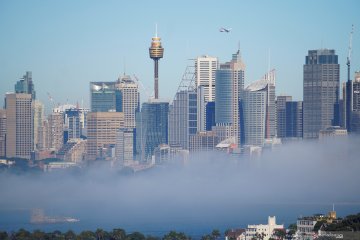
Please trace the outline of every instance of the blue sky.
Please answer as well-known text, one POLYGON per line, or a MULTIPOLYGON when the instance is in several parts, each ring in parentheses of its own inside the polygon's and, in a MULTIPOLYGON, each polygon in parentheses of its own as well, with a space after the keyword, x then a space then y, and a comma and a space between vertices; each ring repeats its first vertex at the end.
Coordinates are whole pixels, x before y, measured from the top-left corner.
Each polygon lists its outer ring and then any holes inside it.
MULTIPOLYGON (((346 60, 351 24, 355 24, 352 71, 360 70, 360 1, 355 0, 341 1, 306 0, 300 1, 146 1, 72 1, 68 0, 42 1, 11 1, 1 0, 0 8, 0 95, 13 90, 15 82, 28 70, 32 71, 38 98, 48 105, 47 92, 51 94, 56 102, 64 103, 67 101, 75 103, 83 99, 88 107, 90 81, 115 81, 124 71, 124 61, 127 75, 135 74, 151 91, 153 84, 153 62, 148 55, 148 48, 155 31, 155 23, 158 23, 158 31, 165 49, 164 57, 160 62, 160 97, 172 99, 175 93, 189 59, 205 54, 217 56, 221 62, 228 61, 236 50, 240 41, 243 59, 246 65, 245 83, 247 84, 261 77, 268 70, 268 54, 269 48, 271 53, 271 67, 277 69, 277 94, 284 93, 290 94, 297 100, 302 100, 302 72, 305 56, 309 49, 327 48, 336 49, 341 67, 341 82, 346 78, 346 60), (217 31, 221 26, 233 28, 230 34, 217 31)), ((147 100, 143 94, 142 101, 147 100)))

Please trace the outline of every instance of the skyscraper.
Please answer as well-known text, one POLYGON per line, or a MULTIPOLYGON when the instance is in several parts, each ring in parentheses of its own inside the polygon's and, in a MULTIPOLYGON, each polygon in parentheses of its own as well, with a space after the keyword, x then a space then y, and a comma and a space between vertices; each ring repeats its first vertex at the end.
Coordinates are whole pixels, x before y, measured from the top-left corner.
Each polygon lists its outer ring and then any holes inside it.
POLYGON ((48 136, 47 140, 48 144, 47 148, 56 151, 56 152, 63 146, 64 142, 64 137, 63 133, 64 127, 64 118, 63 113, 59 112, 52 112, 52 113, 48 115, 48 127, 47 132, 48 136))
POLYGON ((121 128, 117 130, 116 143, 115 149, 116 159, 120 166, 127 166, 131 164, 133 162, 134 158, 134 152, 135 154, 134 148, 135 144, 134 143, 135 138, 134 137, 134 128, 121 128))
POLYGON ((204 88, 204 97, 205 102, 214 101, 215 99, 215 83, 216 71, 218 67, 218 59, 215 57, 213 57, 206 55, 199 57, 196 58, 195 63, 195 67, 196 87, 203 86, 204 88))
POLYGON ((275 98, 275 69, 266 74, 263 78, 247 86, 243 94, 242 105, 243 113, 243 117, 242 119, 245 133, 240 135, 245 138, 240 140, 247 145, 254 145, 262 147, 265 139, 270 139, 276 137, 276 121, 275 98))
POLYGON ((22 93, 31 94, 33 101, 36 97, 36 93, 34 87, 34 85, 32 79, 32 72, 28 71, 27 71, 25 75, 15 84, 15 93, 22 93))
POLYGON ((107 112, 111 110, 116 110, 116 99, 117 95, 116 94, 116 90, 115 86, 116 82, 90 82, 90 94, 91 108, 91 112, 107 112))
POLYGON ((288 138, 296 138, 298 139, 303 137, 303 102, 301 101, 287 101, 285 110, 286 128, 285 137, 288 138))
POLYGON ((359 134, 360 132, 360 72, 355 72, 355 78, 353 82, 352 80, 352 104, 351 102, 352 107, 351 122, 350 120, 351 128, 350 126, 351 132, 359 134))
POLYGON ((220 64, 220 68, 216 71, 215 106, 215 118, 216 126, 226 126, 226 128, 231 127, 232 131, 231 137, 235 137, 236 141, 239 145, 238 139, 240 134, 239 121, 239 107, 240 95, 244 88, 244 83, 245 65, 241 59, 240 50, 238 50, 237 53, 233 54, 231 61, 223 64, 220 64))
POLYGON ((162 58, 163 58, 164 49, 161 44, 161 38, 157 36, 157 26, 155 35, 152 39, 151 47, 149 48, 149 52, 150 58, 154 60, 154 87, 155 99, 157 99, 159 98, 158 79, 158 61, 162 58))
POLYGON ((125 75, 118 79, 116 85, 116 89, 118 92, 118 100, 116 106, 116 112, 124 112, 124 128, 135 128, 136 124, 135 117, 135 113, 139 111, 139 97, 140 99, 138 88, 138 84, 131 79, 129 75, 125 75))
POLYGON ((309 50, 308 54, 306 57, 305 63, 303 71, 304 75, 303 88, 303 109, 304 113, 303 120, 304 121, 303 126, 303 138, 318 138, 320 130, 326 129, 336 123, 339 117, 339 110, 338 106, 339 102, 339 70, 340 66, 338 63, 338 57, 335 53, 335 50, 323 49, 317 50, 309 50))
POLYGON ((44 113, 44 105, 39 100, 35 100, 34 103, 34 149, 36 150, 42 148, 40 147, 42 139, 41 138, 43 121, 45 120, 44 113))
POLYGON ((14 157, 30 159, 30 155, 34 148, 34 135, 33 137, 34 129, 34 119, 33 115, 34 111, 32 98, 32 94, 20 93, 18 94, 14 93, 6 94, 6 115, 7 119, 6 124, 7 128, 6 133, 6 157, 14 157))
POLYGON ((91 112, 87 114, 87 160, 96 160, 101 154, 102 148, 115 148, 117 138, 116 134, 119 129, 124 127, 124 114, 120 112, 91 112))
POLYGON ((4 109, 0 109, 0 157, 5 157, 6 155, 6 110, 4 109))
POLYGON ((291 96, 281 95, 279 97, 278 95, 276 101, 277 129, 277 137, 280 138, 285 138, 286 136, 286 127, 287 129, 286 122, 286 103, 293 100, 291 96))
POLYGON ((68 140, 75 139, 77 139, 81 137, 82 122, 81 121, 81 110, 76 108, 69 108, 71 109, 66 109, 64 113, 65 123, 65 127, 68 131, 68 140))
POLYGON ((146 161, 150 160, 152 155, 155 148, 161 144, 168 144, 168 124, 169 102, 162 102, 158 100, 154 99, 154 100, 142 104, 141 112, 137 113, 136 122, 137 120, 136 139, 136 151, 139 156, 141 161, 146 161))
POLYGON ((193 90, 183 90, 176 93, 175 99, 170 107, 169 116, 169 146, 180 146, 184 149, 189 149, 189 144, 190 136, 196 134, 197 130, 197 93, 193 90))

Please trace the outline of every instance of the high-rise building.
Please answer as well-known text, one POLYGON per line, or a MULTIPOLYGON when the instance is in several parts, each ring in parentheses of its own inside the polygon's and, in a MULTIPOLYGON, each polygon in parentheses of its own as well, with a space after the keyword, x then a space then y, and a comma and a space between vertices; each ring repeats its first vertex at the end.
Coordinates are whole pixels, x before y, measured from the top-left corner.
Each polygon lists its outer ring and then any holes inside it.
POLYGON ((64 113, 64 117, 65 121, 64 120, 65 129, 67 129, 68 133, 67 137, 68 139, 66 140, 74 139, 78 139, 81 137, 82 129, 81 114, 81 110, 76 108, 69 108, 71 109, 66 109, 64 113))
POLYGON ((168 144, 168 124, 169 102, 162 102, 155 99, 151 101, 143 103, 142 106, 141 112, 137 113, 136 122, 137 120, 136 139, 136 151, 141 161, 149 161, 152 155, 155 148, 161 144, 168 144))
POLYGON ((320 130, 328 128, 334 124, 338 123, 339 113, 338 109, 339 99, 339 70, 340 66, 338 63, 338 57, 335 53, 335 50, 323 49, 317 50, 309 50, 308 54, 306 57, 303 73, 304 73, 303 80, 303 112, 303 138, 318 138, 320 130))
POLYGON ((215 118, 215 102, 207 102, 206 105, 206 109, 205 113, 206 115, 205 120, 206 118, 206 123, 205 127, 206 131, 211 131, 212 127, 216 125, 215 118))
POLYGON ((64 142, 64 137, 63 133, 64 127, 64 118, 63 113, 59 112, 52 112, 52 113, 48 115, 48 123, 47 136, 48 134, 47 141, 48 145, 47 148, 50 149, 54 150, 56 152, 63 146, 64 142))
POLYGON ((293 100, 291 96, 281 95, 279 96, 277 96, 276 102, 276 106, 277 124, 277 137, 280 138, 285 138, 286 136, 286 127, 287 129, 286 122, 286 103, 293 100))
POLYGON ((34 111, 32 98, 32 94, 20 93, 10 93, 6 95, 6 119, 7 117, 6 126, 6 157, 14 157, 30 159, 30 155, 34 148, 34 135, 33 137, 34 129, 34 111))
POLYGON ((218 59, 215 57, 213 57, 206 55, 198 57, 195 60, 195 75, 196 87, 203 86, 204 90, 204 97, 205 102, 214 101, 215 99, 215 83, 216 71, 218 67, 218 59))
POLYGON ((134 160, 134 155, 135 151, 134 145, 135 147, 134 140, 135 140, 134 136, 135 132, 134 133, 134 128, 120 128, 117 132, 116 140, 115 153, 116 159, 120 166, 127 166, 131 164, 134 160))
POLYGON ((288 101, 286 102, 285 113, 285 118, 286 124, 285 122, 286 128, 285 137, 288 138, 302 138, 303 136, 303 102, 301 101, 288 101))
POLYGON ((169 111, 169 146, 180 146, 184 149, 189 149, 189 144, 190 136, 196 134, 197 130, 197 93, 192 90, 184 90, 177 92, 169 111))
POLYGON ((135 128, 136 124, 135 117, 135 113, 139 111, 139 104, 140 98, 138 88, 138 84, 131 79, 130 76, 125 75, 118 79, 118 80, 116 84, 116 88, 119 92, 118 93, 118 99, 116 106, 116 111, 119 112, 123 112, 124 114, 124 122, 125 128, 135 128))
POLYGON ((152 39, 151 47, 149 48, 149 52, 150 58, 154 60, 154 87, 155 99, 157 99, 159 98, 158 79, 158 61, 162 58, 163 58, 164 49, 161 44, 161 38, 157 36, 157 30, 156 28, 156 33, 154 37, 152 39))
POLYGON ((233 54, 231 61, 223 64, 220 64, 220 68, 216 72, 216 77, 215 100, 216 103, 215 108, 215 121, 217 126, 229 126, 232 128, 232 132, 231 136, 235 137, 237 145, 239 145, 240 128, 239 127, 239 106, 240 96, 244 88, 244 83, 245 65, 241 59, 240 50, 238 50, 237 53, 233 54))
POLYGON ((204 86, 201 86, 201 85, 196 88, 197 98, 197 130, 200 131, 205 131, 206 129, 206 106, 207 102, 205 100, 205 95, 204 86))
POLYGON ((241 139, 241 143, 248 145, 263 146, 265 137, 266 108, 267 97, 267 93, 261 88, 257 88, 250 85, 244 91, 242 100, 244 128, 243 131, 244 131, 243 135, 244 139, 241 139))
POLYGON ((116 90, 115 86, 116 82, 90 82, 90 92, 91 108, 91 112, 107 112, 111 110, 116 110, 117 95, 118 93, 116 90))
POLYGON ((275 69, 266 74, 262 79, 255 82, 246 87, 241 103, 244 117, 239 120, 243 121, 244 134, 239 135, 242 137, 241 142, 247 145, 254 145, 262 147, 265 139, 273 139, 276 135, 276 120, 275 97, 275 69))
POLYGON ((43 103, 38 100, 35 100, 34 103, 34 149, 37 150, 41 148, 42 143, 42 135, 41 137, 42 131, 42 126, 45 119, 44 114, 44 107, 43 103))
POLYGON ((86 144, 87 140, 72 138, 74 139, 71 139, 65 144, 61 147, 56 155, 56 157, 66 162, 71 162, 80 163, 85 160, 86 152, 86 144))
POLYGON ((4 109, 0 109, 0 157, 5 157, 6 155, 6 110, 4 109))
POLYGON ((33 101, 36 97, 36 93, 34 87, 34 85, 32 79, 32 72, 28 71, 27 71, 25 75, 15 84, 15 93, 22 93, 31 94, 33 101))
POLYGON ((121 112, 91 112, 87 114, 87 160, 96 160, 102 153, 102 149, 110 147, 115 148, 116 140, 116 134, 117 130, 124 127, 124 114, 121 112))
POLYGON ((352 80, 352 109, 351 120, 350 122, 351 126, 350 128, 352 133, 360 133, 360 72, 355 72, 355 78, 353 82, 352 80))

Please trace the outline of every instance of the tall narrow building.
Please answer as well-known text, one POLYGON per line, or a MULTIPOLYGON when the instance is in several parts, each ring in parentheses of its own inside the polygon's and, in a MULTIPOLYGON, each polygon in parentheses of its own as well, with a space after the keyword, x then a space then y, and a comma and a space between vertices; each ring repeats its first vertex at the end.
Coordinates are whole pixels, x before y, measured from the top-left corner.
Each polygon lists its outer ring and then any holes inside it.
POLYGON ((47 148, 50 149, 54 150, 56 152, 63 146, 64 142, 64 136, 63 132, 64 128, 64 118, 63 113, 59 112, 52 112, 52 113, 48 115, 48 123, 47 136, 48 134, 47 141, 48 145, 47 148))
POLYGON ((317 50, 309 50, 308 54, 306 57, 303 72, 303 115, 304 113, 303 120, 304 121, 303 128, 303 138, 318 138, 320 130, 324 130, 338 122, 339 114, 339 72, 340 66, 338 63, 338 57, 335 53, 335 50, 323 49, 317 50))
POLYGON ((34 115, 33 117, 34 110, 32 98, 32 94, 20 93, 10 93, 6 95, 6 119, 7 117, 6 125, 6 157, 11 158, 13 157, 30 159, 30 155, 34 148, 34 135, 33 137, 34 129, 34 115))
POLYGON ((152 39, 151 46, 149 49, 149 52, 150 58, 154 60, 154 89, 155 99, 157 99, 159 98, 158 75, 158 63, 161 58, 163 58, 164 49, 162 46, 161 42, 161 38, 157 36, 157 28, 156 31, 155 35, 152 39))
POLYGON ((351 126, 350 128, 352 133, 354 133, 359 134, 360 132, 360 72, 355 72, 355 78, 353 82, 352 80, 352 104, 351 102, 352 108, 351 120, 350 122, 351 126))
POLYGON ((4 109, 0 109, 0 157, 5 157, 6 155, 6 110, 4 109))
POLYGON ((297 139, 301 139, 303 136, 303 102, 301 101, 290 101, 286 102, 285 116, 286 120, 286 129, 285 136, 286 138, 297 139))
POLYGON ((228 129, 230 127, 232 130, 231 137, 235 137, 235 142, 239 145, 240 128, 239 125, 239 103, 241 94, 244 88, 244 83, 245 65, 241 58, 240 49, 234 54, 232 56, 232 61, 222 64, 220 64, 220 68, 216 71, 215 106, 215 118, 216 126, 220 127, 224 126, 224 129, 228 129))
POLYGON ((45 119, 44 112, 44 107, 43 103, 38 100, 35 100, 34 103, 34 149, 36 150, 41 149, 42 142, 41 144, 42 138, 41 140, 42 129, 43 123, 45 119))
POLYGON ((117 99, 118 99, 116 106, 116 112, 124 112, 124 128, 135 128, 136 124, 135 113, 139 111, 139 104, 140 98, 138 88, 138 84, 132 80, 130 76, 124 75, 117 80, 116 86, 116 90, 118 91, 117 95, 118 95, 117 99))
POLYGON ((286 136, 286 103, 292 101, 292 97, 291 96, 281 95, 279 96, 277 96, 276 102, 276 106, 277 124, 277 137, 280 138, 285 138, 286 136))

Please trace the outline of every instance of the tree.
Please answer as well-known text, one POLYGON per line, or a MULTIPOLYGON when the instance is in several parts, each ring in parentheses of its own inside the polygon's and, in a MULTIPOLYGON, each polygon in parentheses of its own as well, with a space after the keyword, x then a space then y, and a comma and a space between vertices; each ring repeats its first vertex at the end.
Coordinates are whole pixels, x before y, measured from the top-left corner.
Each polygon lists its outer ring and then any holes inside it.
POLYGON ((65 235, 65 240, 75 240, 76 239, 76 235, 72 230, 68 230, 64 235, 65 235))
POLYGON ((218 229, 214 229, 211 234, 211 235, 213 238, 213 239, 217 240, 221 235, 219 230, 218 229))
POLYGON ((187 236, 182 232, 179 232, 179 233, 175 231, 170 231, 169 233, 163 236, 163 240, 188 240, 191 238, 187 236))
POLYGON ((8 239, 9 236, 8 235, 6 231, 0 231, 0 240, 4 240, 8 239))
POLYGON ((46 238, 46 233, 42 231, 38 230, 34 230, 32 234, 32 239, 35 239, 42 240, 46 238))
POLYGON ((117 229, 113 229, 110 233, 110 239, 113 240, 125 240, 126 236, 126 233, 124 229, 116 228, 117 229))
POLYGON ((285 238, 286 234, 285 230, 283 229, 276 229, 273 231, 273 235, 276 236, 277 239, 281 239, 281 240, 285 238))
POLYGON ((129 233, 126 237, 126 240, 145 240, 145 237, 142 233, 138 232, 134 232, 130 234, 129 233))
POLYGON ((15 234, 15 239, 30 239, 31 235, 31 233, 30 232, 26 230, 21 228, 21 229, 18 230, 15 234))
POLYGON ((82 231, 77 237, 77 239, 82 240, 96 240, 96 236, 95 233, 94 233, 91 231, 82 231))

